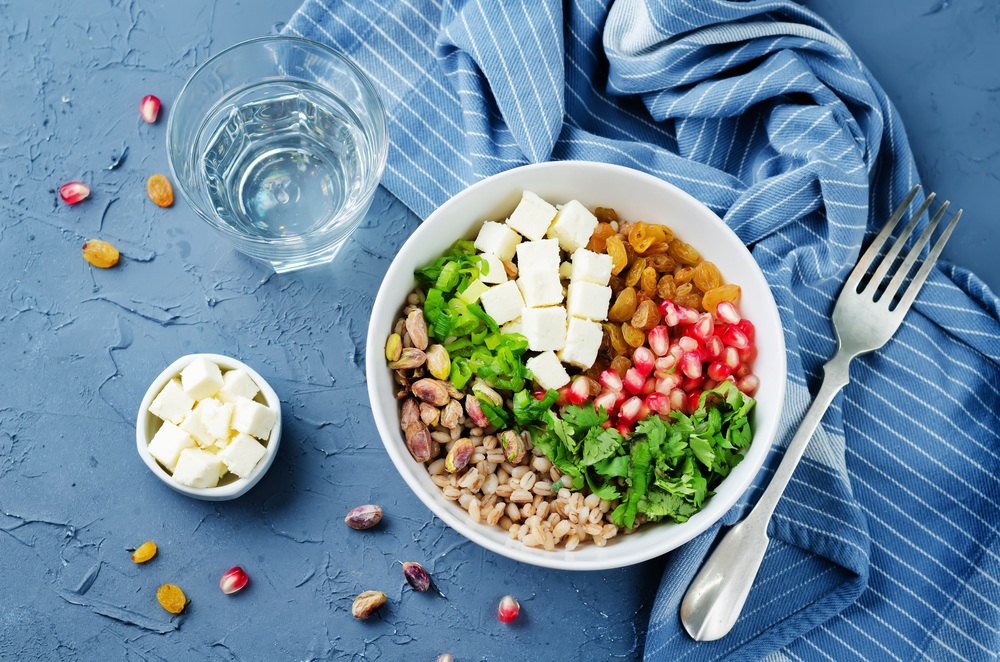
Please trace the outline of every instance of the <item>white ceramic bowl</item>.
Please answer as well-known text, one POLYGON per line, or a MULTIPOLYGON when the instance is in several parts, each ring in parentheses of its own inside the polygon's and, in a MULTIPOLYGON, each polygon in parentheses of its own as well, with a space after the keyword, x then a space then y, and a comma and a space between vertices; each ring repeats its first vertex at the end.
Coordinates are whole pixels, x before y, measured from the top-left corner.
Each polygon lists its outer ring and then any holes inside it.
POLYGON ((136 440, 138 453, 150 470, 163 482, 176 491, 197 499, 212 501, 221 501, 235 499, 253 487, 270 467, 276 455, 280 441, 282 425, 280 400, 268 383, 255 371, 244 363, 226 356, 214 354, 190 354, 182 357, 171 364, 153 381, 146 393, 139 408, 136 429, 136 440), (168 381, 178 376, 183 369, 194 360, 202 357, 215 363, 224 371, 241 368, 248 373, 260 390, 255 400, 273 409, 277 414, 276 421, 269 438, 264 444, 266 452, 248 477, 240 478, 229 472, 221 481, 219 486, 212 488, 193 488, 175 481, 171 475, 148 451, 148 445, 162 424, 162 420, 148 411, 150 405, 168 381))
POLYGON ((685 543, 710 527, 739 499, 760 469, 775 437, 785 391, 786 364, 783 334, 776 305, 762 273, 743 243, 712 211, 683 191, 652 176, 620 166, 585 162, 553 162, 516 168, 485 179, 453 197, 426 219, 399 251, 381 285, 372 312, 367 343, 367 377, 373 415, 384 444, 397 469, 416 495, 441 519, 471 541, 497 553, 530 564, 568 570, 594 570, 621 567, 654 558, 685 543), (693 245, 704 257, 718 265, 725 280, 742 286, 741 311, 755 324, 758 355, 753 367, 761 382, 753 418, 754 440, 743 461, 716 489, 716 495, 707 500, 703 509, 684 524, 660 523, 641 527, 634 535, 618 535, 603 548, 585 544, 571 552, 526 548, 498 527, 473 523, 459 504, 446 500, 423 466, 411 458, 399 425, 398 401, 394 397, 394 383, 384 355, 384 345, 415 282, 413 272, 441 255, 458 238, 473 238, 484 220, 503 220, 514 209, 525 188, 554 204, 576 199, 591 209, 600 206, 614 208, 621 220, 666 223, 678 237, 693 245))

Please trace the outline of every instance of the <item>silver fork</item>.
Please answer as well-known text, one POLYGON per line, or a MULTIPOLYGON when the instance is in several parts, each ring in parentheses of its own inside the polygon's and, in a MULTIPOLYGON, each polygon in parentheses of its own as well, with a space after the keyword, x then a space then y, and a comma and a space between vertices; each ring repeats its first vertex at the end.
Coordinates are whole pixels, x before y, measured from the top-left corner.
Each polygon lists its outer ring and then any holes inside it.
POLYGON ((729 529, 690 585, 681 604, 680 618, 688 634, 697 641, 713 641, 726 635, 738 619, 768 546, 767 525, 778 502, 817 427, 836 394, 850 381, 849 366, 854 357, 879 349, 893 336, 961 217, 962 209, 955 214, 907 287, 900 288, 949 207, 947 200, 938 210, 883 291, 880 287, 923 214, 927 211, 936 194, 928 195, 868 280, 861 282, 921 187, 917 185, 906 197, 860 259, 848 278, 835 304, 833 322, 837 343, 837 353, 824 365, 824 379, 817 396, 805 415, 770 483, 747 517, 729 529), (901 299, 892 306, 897 294, 901 299))

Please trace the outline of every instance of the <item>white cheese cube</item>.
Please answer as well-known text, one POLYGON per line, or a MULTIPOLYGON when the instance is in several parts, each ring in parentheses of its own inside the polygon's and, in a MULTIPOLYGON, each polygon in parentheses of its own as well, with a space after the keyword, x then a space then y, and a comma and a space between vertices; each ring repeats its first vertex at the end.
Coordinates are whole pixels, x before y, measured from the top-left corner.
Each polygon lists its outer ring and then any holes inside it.
POLYGON ((560 350, 566 345, 566 326, 567 318, 566 309, 561 306, 544 308, 531 308, 525 309, 522 315, 523 335, 528 339, 529 347, 532 351, 560 350))
POLYGON ((271 408, 245 398, 239 398, 236 402, 232 418, 232 428, 240 432, 251 435, 260 439, 267 439, 276 421, 276 412, 271 408))
POLYGON ((520 317, 505 324, 501 328, 501 335, 508 334, 519 334, 523 335, 523 329, 522 318, 520 317))
POLYGON ((516 250, 519 272, 525 270, 558 271, 560 263, 560 250, 558 241, 554 239, 524 242, 518 245, 516 250))
POLYGON ((224 385, 219 389, 217 396, 222 402, 235 403, 240 396, 252 400, 260 390, 248 373, 242 369, 234 369, 226 372, 223 376, 224 385))
POLYGON ((527 360, 525 365, 532 373, 535 380, 544 390, 557 389, 569 383, 570 378, 562 364, 553 351, 547 351, 527 360))
POLYGON ((572 273, 571 282, 582 281, 594 283, 598 285, 608 285, 613 266, 613 260, 610 255, 597 253, 581 248, 572 253, 572 273))
POLYGON ((488 263, 488 274, 481 273, 479 278, 483 283, 492 284, 499 284, 507 281, 508 277, 501 258, 491 253, 483 253, 478 256, 482 258, 488 263))
POLYGON ((527 308, 531 308, 555 305, 561 303, 563 299, 563 290, 557 270, 548 270, 544 271, 529 269, 519 271, 519 277, 517 283, 527 308))
POLYGON ((162 419, 176 425, 182 422, 194 406, 195 400, 184 392, 179 380, 172 378, 163 388, 149 406, 149 412, 162 419))
POLYGON ((524 308, 524 301, 517 284, 513 281, 508 281, 502 284, 492 287, 480 297, 485 310, 494 320, 498 324, 504 324, 521 316, 521 312, 524 308))
POLYGON ((196 442, 189 434, 167 420, 162 425, 148 445, 148 450, 151 455, 169 470, 174 471, 180 453, 186 448, 196 447, 196 442))
POLYGON ((195 439, 202 448, 213 445, 216 439, 208 429, 205 424, 202 417, 206 409, 212 406, 202 404, 210 400, 206 400, 197 404, 195 408, 182 422, 179 427, 195 439))
POLYGON ((178 482, 189 487, 202 488, 215 487, 224 471, 223 461, 215 454, 209 451, 197 448, 186 448, 181 452, 173 472, 173 478, 178 482))
POLYGON ((520 202, 507 221, 507 225, 532 241, 542 240, 556 215, 557 209, 532 192, 524 191, 520 202))
POLYGON ((573 269, 573 265, 569 262, 563 262, 559 268, 559 274, 561 280, 572 280, 573 269))
POLYGON ((607 319, 612 292, 611 288, 584 281, 571 282, 568 287, 567 308, 569 316, 589 319, 595 321, 601 321, 607 319))
POLYGON ((223 378, 219 367, 214 363, 203 357, 196 359, 181 371, 181 379, 184 392, 196 400, 201 400, 215 395, 224 384, 223 378))
POLYGON ((570 254, 587 245, 598 223, 597 218, 578 201, 572 200, 563 206, 559 211, 553 223, 548 231, 548 236, 558 239, 560 246, 570 254))
POLYGON ((569 320, 565 347, 557 354, 562 362, 586 369, 591 367, 596 359, 603 337, 603 332, 601 324, 571 316, 569 320))
POLYGON ((219 456, 231 472, 242 478, 247 477, 265 454, 265 447, 252 437, 246 434, 240 433, 234 437, 232 441, 224 449, 219 452, 219 456))
POLYGON ((514 256, 517 244, 522 240, 519 235, 504 224, 487 221, 483 225, 474 243, 475 248, 483 252, 492 254, 502 259, 511 260, 514 256))
POLYGON ((213 438, 213 444, 220 439, 228 439, 230 435, 230 428, 232 416, 234 409, 234 403, 223 403, 214 398, 209 398, 200 402, 198 406, 201 410, 201 422, 213 438))

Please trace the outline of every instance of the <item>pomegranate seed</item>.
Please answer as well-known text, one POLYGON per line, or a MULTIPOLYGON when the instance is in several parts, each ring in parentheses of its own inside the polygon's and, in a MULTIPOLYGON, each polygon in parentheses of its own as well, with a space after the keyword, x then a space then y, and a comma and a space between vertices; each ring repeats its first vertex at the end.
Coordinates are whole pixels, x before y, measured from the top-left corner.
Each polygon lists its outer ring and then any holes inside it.
POLYGON ((627 371, 624 381, 624 385, 626 390, 633 395, 639 393, 642 389, 645 382, 645 376, 637 369, 634 366, 627 371))
POLYGON ((579 377, 572 383, 568 397, 571 403, 578 405, 583 404, 590 396, 590 392, 589 379, 583 377, 579 377))
POLYGON ((542 390, 538 390, 533 393, 534 397, 539 401, 543 400, 546 395, 547 392, 542 390))
POLYGON ((669 351, 669 331, 666 326, 659 325, 652 328, 647 334, 648 341, 653 353, 657 356, 663 356, 669 351))
POLYGON ((714 388, 718 385, 717 381, 711 379, 707 379, 704 383, 702 387, 705 390, 710 390, 714 388))
POLYGON ((615 392, 619 392, 624 388, 623 383, 621 378, 615 370, 609 369, 602 372, 599 377, 599 381, 601 385, 610 390, 615 392))
POLYGON ((732 347, 727 347, 724 352, 721 361, 731 369, 734 370, 739 367, 740 361, 738 350, 732 347))
POLYGON ((655 392, 648 395, 645 400, 645 404, 648 409, 659 414, 665 414, 670 412, 669 399, 666 394, 659 392, 655 392))
POLYGON ((738 366, 733 373, 737 379, 739 379, 748 375, 751 374, 751 367, 747 364, 743 363, 738 366))
POLYGON ((740 329, 747 337, 750 342, 753 342, 755 339, 755 328, 753 324, 747 319, 742 319, 738 324, 740 329))
POLYGON ((613 426, 613 422, 611 418, 609 418, 605 420, 599 425, 604 429, 608 429, 613 426))
POLYGON ((691 326, 688 334, 700 343, 705 343, 713 336, 714 324, 712 317, 708 312, 699 317, 697 322, 691 326))
POLYGON ((741 361, 749 363, 753 361, 757 354, 755 344, 751 343, 745 348, 738 350, 738 354, 741 361))
POLYGON ((658 358, 654 365, 655 373, 666 373, 675 367, 677 362, 675 358, 672 354, 668 354, 668 355, 658 358))
POLYGON ((632 358, 634 366, 643 376, 648 375, 653 371, 656 357, 652 351, 645 347, 640 347, 635 350, 632 358))
POLYGON ((237 566, 232 568, 223 575, 220 581, 220 588, 226 594, 232 594, 244 588, 248 582, 248 576, 241 567, 237 566))
POLYGON ((698 348, 699 344, 698 340, 690 336, 686 335, 678 339, 678 344, 682 350, 686 353, 690 352, 698 348))
POLYGON ((154 123, 157 118, 161 103, 157 97, 152 95, 147 95, 140 101, 140 116, 148 123, 154 123))
POLYGON ((87 198, 90 194, 90 187, 80 182, 70 182, 60 187, 59 192, 63 201, 70 205, 75 204, 87 198))
POLYGON ((688 397, 686 393, 678 387, 670 392, 669 397, 670 406, 671 410, 686 411, 687 407, 688 397))
POLYGON ((683 375, 679 372, 675 372, 656 379, 656 391, 661 393, 668 394, 674 389, 680 387, 683 381, 683 375))
POLYGON ((631 397, 622 404, 619 413, 619 422, 628 426, 637 419, 643 404, 642 400, 638 397, 631 397))
POLYGON ((689 413, 692 414, 697 410, 699 406, 702 393, 700 390, 696 390, 689 393, 688 400, 689 413))
MULTIPOLYGON (((734 370, 726 364, 719 362, 714 362, 707 368, 707 373, 710 379, 717 382, 725 380, 734 370)), ((706 385, 707 391, 711 388, 706 385)))
POLYGON ((706 348, 708 351, 709 358, 713 359, 717 359, 724 354, 726 347, 722 340, 718 336, 713 335, 706 344, 706 348))
MULTIPOLYGON (((663 313, 663 321, 666 326, 671 327, 676 327, 680 322, 680 315, 676 307, 672 305, 666 307, 666 309, 663 313)), ((661 305, 661 311, 664 309, 661 305)))
POLYGON ((650 376, 645 382, 641 390, 638 395, 643 396, 647 396, 655 391, 656 379, 650 376))
POLYGON ((688 377, 693 379, 700 378, 702 374, 702 362, 697 354, 690 352, 686 352, 682 358, 680 364, 681 371, 688 377))
POLYGON ((622 436, 627 437, 631 434, 632 430, 632 425, 624 423, 619 423, 616 427, 617 430, 622 436))
POLYGON ((556 402, 556 406, 560 407, 564 407, 570 403, 569 395, 570 391, 570 385, 566 385, 558 389, 559 397, 556 402))
POLYGON ((519 602, 513 597, 508 595, 503 597, 499 604, 498 611, 498 617, 501 622, 505 623, 509 623, 515 620, 519 613, 519 602))
POLYGON ((674 305, 672 301, 668 299, 664 299, 659 306, 659 310, 662 315, 666 315, 670 309, 674 308, 674 305))
POLYGON ((731 325, 726 330, 722 338, 727 345, 734 347, 737 349, 744 349, 750 344, 746 335, 740 330, 738 326, 731 325))
POLYGON ((608 389, 594 399, 595 411, 599 411, 602 407, 606 413, 611 414, 615 409, 618 396, 618 392, 608 389))
POLYGON ((616 393, 615 408, 620 408, 623 403, 628 399, 630 394, 624 389, 616 393))
POLYGON ((650 410, 648 406, 643 401, 640 406, 639 412, 637 416, 637 421, 643 421, 647 419, 650 414, 650 410))
POLYGON ((699 314, 695 309, 684 306, 676 306, 679 317, 679 323, 684 324, 693 324, 698 320, 699 314))
POLYGON ((728 324, 739 324, 741 317, 735 305, 729 301, 721 301, 717 307, 717 314, 720 320, 728 324))
POLYGON ((714 331, 714 336, 718 337, 721 339, 730 325, 722 323, 716 323, 714 331))
POLYGON ((703 388, 703 384, 706 378, 704 376, 697 378, 685 378, 682 383, 681 387, 685 392, 690 393, 697 390, 701 390, 703 388))
POLYGON ((675 362, 680 360, 685 350, 681 347, 679 343, 675 343, 670 346, 669 355, 674 356, 675 362))
POLYGON ((752 396, 755 394, 760 384, 759 378, 751 373, 739 379, 737 383, 738 389, 747 395, 752 396))

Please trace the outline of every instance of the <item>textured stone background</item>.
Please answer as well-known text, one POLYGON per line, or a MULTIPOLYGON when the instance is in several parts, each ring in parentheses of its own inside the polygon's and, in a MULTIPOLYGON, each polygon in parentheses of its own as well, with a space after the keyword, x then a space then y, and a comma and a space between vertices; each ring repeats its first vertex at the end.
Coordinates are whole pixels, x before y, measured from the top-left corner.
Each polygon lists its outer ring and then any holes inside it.
MULTIPOLYGON (((416 226, 417 219, 383 189, 337 265, 282 277, 229 249, 181 202, 163 211, 145 198, 144 183, 149 174, 166 171, 164 118, 183 82, 206 57, 242 39, 277 31, 299 0, 179 0, 156 4, 133 1, 0 0, 0 409, 0 659, 255 660, 383 659, 431 660, 448 650, 459 660, 638 659, 662 562, 600 573, 564 573, 520 565, 478 548, 444 527, 412 496, 384 453, 370 416, 362 371, 367 312, 394 252, 416 226), (286 425, 279 457, 261 484, 237 501, 211 504, 180 497, 153 477, 133 450, 136 408, 149 382, 175 357, 199 351, 229 354, 254 366, 282 396, 286 425), (113 270, 94 270, 80 258, 80 245, 97 236, 121 248, 123 261, 113 270), (446 598, 405 589, 397 561, 418 560, 433 573, 446 598), (382 616, 362 624, 350 617, 351 599, 363 589, 383 589, 390 597, 382 616), (372 532, 349 531, 340 521, 350 506, 379 502, 388 515, 372 532), (163 582, 177 583, 193 601, 186 613, 173 619, 155 603, 155 589, 163 582), (252 576, 249 588, 227 597, 216 586, 223 571, 239 563, 252 576), (71 179, 90 183, 92 198, 70 209, 59 200, 56 188, 71 179), (510 628, 496 622, 495 605, 505 592, 521 599, 523 616, 510 628), (165 102, 159 123, 147 126, 138 116, 138 100, 150 92, 165 102), (125 550, 147 540, 157 541, 161 553, 147 565, 135 566, 125 550), (121 168, 105 170, 127 145, 129 152, 121 168)), ((952 261, 974 269, 996 289, 1000 284, 996 206, 1000 189, 1000 15, 992 2, 826 0, 808 3, 844 33, 899 106, 926 183, 967 210, 946 254, 952 261)))

